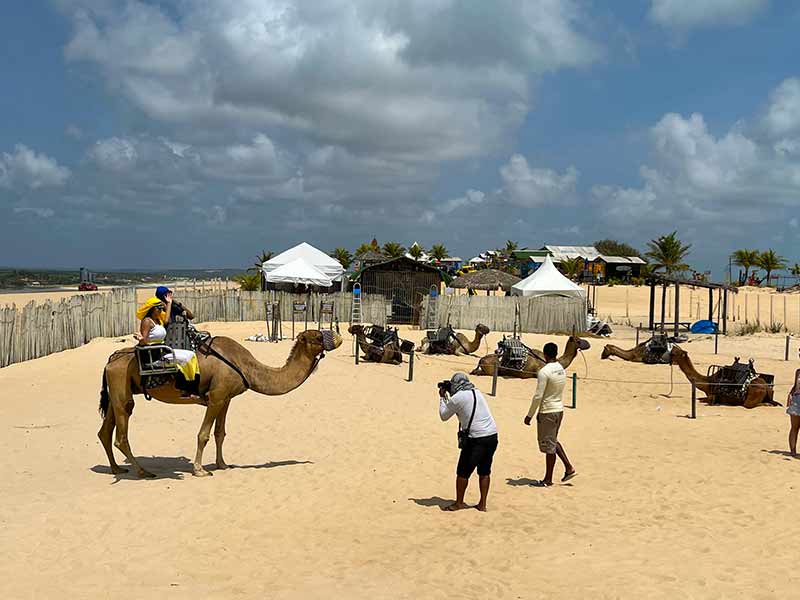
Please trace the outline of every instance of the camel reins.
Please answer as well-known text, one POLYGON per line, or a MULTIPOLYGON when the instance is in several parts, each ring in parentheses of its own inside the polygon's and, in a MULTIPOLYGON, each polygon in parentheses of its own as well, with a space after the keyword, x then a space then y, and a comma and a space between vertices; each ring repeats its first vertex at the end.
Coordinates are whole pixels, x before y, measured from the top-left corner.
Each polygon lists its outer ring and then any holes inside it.
POLYGON ((244 373, 233 363, 217 351, 211 347, 215 338, 211 338, 207 341, 204 341, 198 346, 198 350, 214 356, 231 368, 240 376, 246 389, 252 389, 244 373))

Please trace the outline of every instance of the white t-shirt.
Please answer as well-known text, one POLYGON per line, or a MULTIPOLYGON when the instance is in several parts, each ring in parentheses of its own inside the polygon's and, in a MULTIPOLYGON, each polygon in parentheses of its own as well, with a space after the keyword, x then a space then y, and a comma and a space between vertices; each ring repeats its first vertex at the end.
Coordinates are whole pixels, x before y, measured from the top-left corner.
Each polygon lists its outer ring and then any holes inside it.
POLYGON ((466 429, 472 413, 473 401, 473 390, 476 398, 475 413, 469 431, 469 438, 478 438, 497 434, 497 427, 484 396, 478 389, 472 390, 463 390, 447 398, 440 397, 439 414, 443 422, 457 414, 461 429, 466 429))
POLYGON ((542 414, 559 412, 563 412, 564 408, 562 400, 562 395, 566 380, 566 375, 564 369, 560 363, 557 362, 548 363, 538 371, 537 376, 538 381, 537 386, 528 414, 531 418, 535 415, 537 410, 542 414))

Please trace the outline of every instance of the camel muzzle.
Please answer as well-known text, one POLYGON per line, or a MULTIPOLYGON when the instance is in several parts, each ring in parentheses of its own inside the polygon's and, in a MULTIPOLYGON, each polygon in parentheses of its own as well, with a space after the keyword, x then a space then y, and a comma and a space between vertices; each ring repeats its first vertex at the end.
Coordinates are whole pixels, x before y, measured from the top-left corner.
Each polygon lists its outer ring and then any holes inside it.
POLYGON ((326 351, 330 351, 335 349, 339 347, 342 343, 342 339, 340 335, 332 330, 326 330, 322 332, 323 342, 323 346, 326 351))

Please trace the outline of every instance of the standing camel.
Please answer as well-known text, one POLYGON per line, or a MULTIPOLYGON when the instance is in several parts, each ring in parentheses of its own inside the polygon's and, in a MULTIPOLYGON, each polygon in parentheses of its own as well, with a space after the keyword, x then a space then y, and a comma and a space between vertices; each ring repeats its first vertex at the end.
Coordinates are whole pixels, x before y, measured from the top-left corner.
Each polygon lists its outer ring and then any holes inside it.
POLYGON ((100 409, 103 420, 98 436, 106 452, 112 473, 117 474, 128 471, 116 463, 112 448, 112 435, 116 427, 115 446, 122 452, 140 477, 156 477, 143 469, 133 454, 128 439, 128 423, 134 407, 134 395, 146 393, 162 402, 174 404, 200 404, 207 407, 197 439, 197 450, 193 466, 193 476, 212 475, 202 465, 203 452, 214 426, 217 469, 226 469, 222 448, 225 435, 225 421, 231 399, 249 389, 265 395, 283 395, 300 386, 311 374, 326 351, 341 346, 341 336, 317 331, 306 331, 299 335, 283 367, 275 368, 263 365, 246 349, 234 340, 226 337, 214 337, 197 350, 197 356, 200 367, 199 399, 182 397, 172 382, 145 391, 140 377, 138 361, 132 348, 118 351, 111 355, 103 373, 100 409))
POLYGON ((724 403, 735 405, 741 405, 749 409, 764 404, 774 406, 782 406, 777 402, 773 400, 773 390, 761 376, 757 377, 749 383, 745 394, 737 399, 735 394, 720 394, 720 371, 710 377, 699 374, 690 359, 687 352, 677 346, 673 346, 671 353, 672 362, 678 365, 689 381, 706 394, 708 404, 724 403))
MULTIPOLYGON (((473 340, 471 341, 463 334, 459 332, 454 333, 455 339, 450 338, 446 353, 456 355, 472 354, 480 348, 481 340, 491 331, 486 325, 478 324, 475 329, 475 335, 473 340)), ((427 353, 432 353, 433 348, 427 336, 421 342, 416 352, 427 353)))
POLYGON ((352 325, 348 328, 348 332, 356 337, 359 348, 364 355, 364 359, 371 362, 400 365, 403 361, 403 357, 399 345, 395 343, 391 343, 381 346, 370 343, 366 336, 363 325, 352 325))
MULTIPOLYGON (((493 376, 495 369, 499 368, 498 375, 525 379, 536 377, 539 369, 545 365, 546 361, 541 351, 535 350, 529 353, 525 363, 521 369, 512 369, 499 365, 500 357, 495 352, 481 358, 477 366, 470 374, 481 376, 493 376)), ((565 369, 569 366, 577 355, 579 350, 587 350, 590 346, 589 342, 576 336, 570 336, 565 346, 564 353, 557 360, 565 369)))

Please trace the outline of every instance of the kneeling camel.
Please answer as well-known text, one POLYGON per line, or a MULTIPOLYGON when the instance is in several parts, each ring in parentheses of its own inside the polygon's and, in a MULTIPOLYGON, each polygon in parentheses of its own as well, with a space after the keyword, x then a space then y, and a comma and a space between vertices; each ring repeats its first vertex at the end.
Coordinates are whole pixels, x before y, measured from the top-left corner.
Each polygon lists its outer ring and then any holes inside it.
MULTIPOLYGON (((534 349, 532 354, 528 354, 525 363, 521 369, 512 369, 500 365, 500 356, 495 353, 487 355, 481 358, 477 366, 470 374, 481 376, 493 376, 495 369, 499 368, 498 375, 519 378, 535 378, 538 372, 546 363, 543 352, 534 349)), ((577 336, 570 336, 565 346, 564 353, 556 360, 566 369, 575 358, 579 350, 587 350, 590 346, 589 342, 577 336)))

